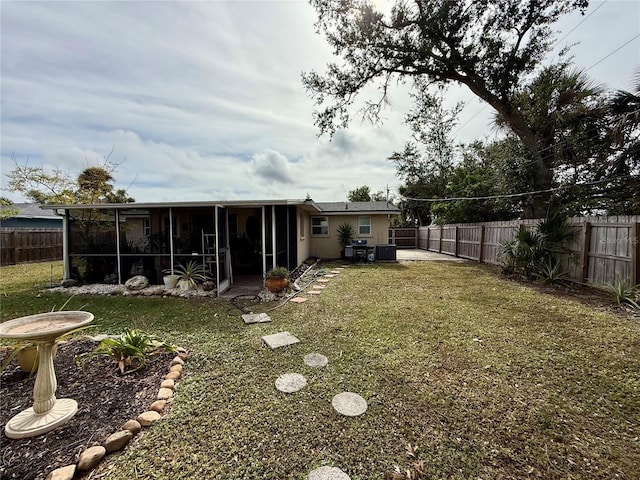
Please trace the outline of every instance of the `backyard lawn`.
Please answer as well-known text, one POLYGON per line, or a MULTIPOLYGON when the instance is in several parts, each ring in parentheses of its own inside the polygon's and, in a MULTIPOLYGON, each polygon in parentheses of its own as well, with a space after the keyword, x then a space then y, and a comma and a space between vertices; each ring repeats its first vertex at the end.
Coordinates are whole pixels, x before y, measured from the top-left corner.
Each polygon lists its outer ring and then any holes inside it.
MULTIPOLYGON (((300 305, 290 303, 270 313, 273 323, 245 326, 233 306, 210 300, 187 300, 174 298, 74 297, 67 308, 87 307, 104 333, 120 333, 124 326, 137 327, 188 348, 187 376, 179 383, 169 414, 120 454, 112 456, 100 466, 95 478, 120 479, 304 479, 310 471, 324 464, 339 467, 354 480, 381 479, 397 465, 407 469, 412 461, 405 456, 407 443, 415 446, 427 478, 521 479, 637 479, 640 468, 640 323, 602 308, 546 293, 500 277, 494 270, 468 263, 423 263, 352 266, 330 280, 323 293, 300 305), (369 408, 363 416, 351 418, 338 415, 331 406, 332 396, 344 391, 357 392, 367 400, 369 408), (289 371, 305 375, 309 384, 298 393, 284 394, 274 388, 275 378, 289 371), (302 343, 273 351, 263 346, 260 336, 286 330, 299 338, 302 343), (327 368, 313 369, 302 364, 304 354, 319 351, 330 359, 327 368)), ((65 302, 65 295, 41 292, 31 286, 49 284, 49 263, 16 272, 20 267, 2 267, 0 282, 2 320, 49 310, 65 302), (40 267, 41 273, 24 273, 40 267)))

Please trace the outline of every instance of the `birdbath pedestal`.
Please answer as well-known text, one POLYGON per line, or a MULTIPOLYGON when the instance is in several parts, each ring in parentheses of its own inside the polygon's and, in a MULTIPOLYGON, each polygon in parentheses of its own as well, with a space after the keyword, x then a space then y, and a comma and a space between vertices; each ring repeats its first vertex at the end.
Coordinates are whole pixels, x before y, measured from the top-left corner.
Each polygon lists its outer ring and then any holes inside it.
POLYGON ((5 427, 5 434, 10 438, 16 439, 32 437, 52 430, 65 423, 74 416, 77 411, 77 402, 72 399, 56 399, 55 395, 57 384, 53 362, 53 348, 58 337, 70 331, 90 323, 94 317, 92 313, 81 311, 59 311, 21 317, 0 324, 0 337, 30 341, 38 345, 39 365, 34 388, 34 401, 33 406, 17 414, 8 421, 5 427))

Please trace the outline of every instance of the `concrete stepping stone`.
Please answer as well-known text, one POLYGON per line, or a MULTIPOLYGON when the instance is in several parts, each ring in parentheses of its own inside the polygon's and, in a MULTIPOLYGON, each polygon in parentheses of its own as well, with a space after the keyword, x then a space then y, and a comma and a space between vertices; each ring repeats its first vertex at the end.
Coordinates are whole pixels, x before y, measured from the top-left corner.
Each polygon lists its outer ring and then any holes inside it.
POLYGON ((352 417, 361 415, 365 413, 368 407, 366 400, 358 394, 350 392, 343 392, 333 397, 332 405, 337 412, 343 415, 352 417))
POLYGON ((274 334, 261 337, 264 342, 273 350, 278 348, 295 344, 300 342, 300 340, 288 332, 285 331, 274 334))
POLYGON ((324 466, 313 470, 306 478, 306 480, 350 480, 350 478, 347 474, 337 467, 324 466))
POLYGON ((245 324, 264 323, 271 322, 271 319, 269 315, 265 313, 260 313, 258 314, 242 314, 242 318, 245 324))
POLYGON ((325 273, 324 278, 335 278, 336 276, 336 274, 335 274, 329 273, 331 274, 326 274, 325 273))
POLYGON ((320 353, 311 353, 304 356, 304 364, 310 367, 325 367, 328 363, 328 358, 320 353))
POLYGON ((307 385, 307 381, 304 376, 296 373, 288 373, 280 376, 276 379, 275 384, 276 389, 282 392, 287 393, 293 393, 299 391, 307 385))
POLYGON ((315 285, 314 284, 313 289, 317 290, 321 290, 326 288, 326 285, 315 285))
POLYGON ((294 303, 298 303, 298 304, 306 302, 308 299, 309 298, 301 297, 295 297, 290 300, 290 301, 294 303))
POLYGON ((330 274, 336 275, 341 273, 341 270, 335 269, 336 270, 332 270, 331 269, 330 274))
POLYGON ((313 295, 318 295, 322 293, 322 290, 310 290, 306 292, 308 293, 306 294, 313 295))
POLYGON ((317 281, 321 283, 329 283, 330 280, 328 279, 322 278, 324 279, 318 279, 317 281))

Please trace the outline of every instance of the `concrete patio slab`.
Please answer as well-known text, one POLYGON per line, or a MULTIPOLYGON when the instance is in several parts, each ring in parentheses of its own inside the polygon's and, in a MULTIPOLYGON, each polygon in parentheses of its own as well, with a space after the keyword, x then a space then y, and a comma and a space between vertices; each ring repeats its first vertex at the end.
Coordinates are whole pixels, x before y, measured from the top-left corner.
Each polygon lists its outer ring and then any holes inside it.
POLYGON ((295 344, 300 342, 300 340, 288 332, 285 331, 274 334, 261 337, 262 339, 272 350, 278 348, 295 344))
POLYGON ((280 376, 276 379, 275 384, 276 389, 282 392, 287 393, 293 393, 299 391, 307 385, 307 381, 304 376, 296 373, 288 373, 280 376))
POLYGON ((467 260, 453 256, 419 249, 397 249, 396 254, 396 258, 398 262, 409 261, 439 261, 462 262, 468 261, 467 260))
POLYGON ((258 314, 242 314, 242 318, 245 324, 266 323, 271 322, 271 318, 268 314, 264 313, 260 313, 258 314))

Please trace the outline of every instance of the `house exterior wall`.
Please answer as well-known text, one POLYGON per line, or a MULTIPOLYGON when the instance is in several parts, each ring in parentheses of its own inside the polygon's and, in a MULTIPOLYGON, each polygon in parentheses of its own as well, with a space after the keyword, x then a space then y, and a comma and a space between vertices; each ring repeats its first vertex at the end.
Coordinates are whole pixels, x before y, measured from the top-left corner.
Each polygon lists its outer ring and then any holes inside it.
POLYGON ((15 217, 0 221, 0 228, 22 228, 26 229, 33 228, 45 228, 49 229, 54 228, 62 229, 62 218, 53 218, 49 219, 39 218, 19 218, 15 217))
POLYGON ((367 240, 368 245, 373 246, 380 244, 388 244, 388 239, 389 217, 385 214, 373 214, 369 215, 365 214, 337 215, 313 215, 312 217, 319 217, 326 216, 329 222, 327 235, 311 235, 311 218, 309 218, 307 225, 309 229, 310 240, 310 255, 325 259, 340 258, 342 248, 339 242, 338 226, 344 223, 350 223, 353 227, 354 234, 353 239, 358 239, 367 240), (371 216, 371 235, 358 235, 358 217, 364 217, 371 216))

